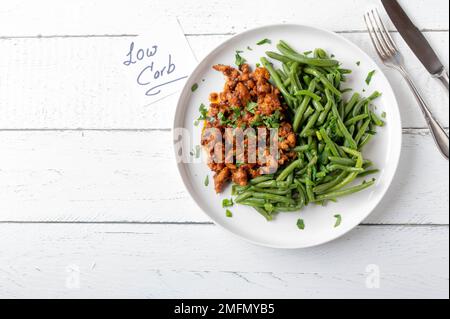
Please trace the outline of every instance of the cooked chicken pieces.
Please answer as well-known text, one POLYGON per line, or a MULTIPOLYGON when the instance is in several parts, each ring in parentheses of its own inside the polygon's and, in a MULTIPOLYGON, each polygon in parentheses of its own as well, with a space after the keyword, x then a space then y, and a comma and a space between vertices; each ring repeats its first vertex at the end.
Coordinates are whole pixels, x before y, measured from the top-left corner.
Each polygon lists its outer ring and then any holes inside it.
POLYGON ((282 165, 296 156, 291 150, 296 145, 296 137, 292 130, 292 126, 285 121, 285 107, 280 100, 280 93, 278 89, 271 85, 269 72, 264 68, 258 67, 252 73, 248 64, 242 64, 239 70, 230 66, 222 65, 216 65, 212 68, 223 73, 226 79, 223 91, 219 93, 210 93, 210 104, 202 135, 202 144, 207 150, 209 157, 209 167, 215 173, 214 178, 215 189, 217 193, 222 192, 225 185, 231 180, 238 185, 245 186, 250 179, 268 172, 271 165, 276 164, 282 165), (251 159, 255 159, 255 155, 260 153, 259 144, 256 140, 245 133, 243 143, 245 149, 243 153, 238 155, 238 149, 235 144, 226 150, 226 144, 221 138, 233 133, 236 128, 244 130, 248 128, 267 130, 265 147, 256 161, 251 159), (278 129, 278 154, 270 154, 269 150, 270 142, 270 136, 269 129, 278 129), (255 154, 249 154, 251 149, 256 150, 255 154), (210 129, 215 129, 212 134, 210 129))

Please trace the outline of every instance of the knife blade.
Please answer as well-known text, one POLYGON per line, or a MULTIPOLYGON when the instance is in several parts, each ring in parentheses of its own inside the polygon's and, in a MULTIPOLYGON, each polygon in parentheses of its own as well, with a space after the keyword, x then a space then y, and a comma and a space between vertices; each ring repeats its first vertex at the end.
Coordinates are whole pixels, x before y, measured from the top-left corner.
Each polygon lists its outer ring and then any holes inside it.
POLYGON ((431 75, 438 77, 443 76, 445 72, 445 68, 427 40, 417 27, 414 24, 410 19, 397 1, 398 0, 381 0, 381 1, 393 23, 407 44, 426 68, 431 75))

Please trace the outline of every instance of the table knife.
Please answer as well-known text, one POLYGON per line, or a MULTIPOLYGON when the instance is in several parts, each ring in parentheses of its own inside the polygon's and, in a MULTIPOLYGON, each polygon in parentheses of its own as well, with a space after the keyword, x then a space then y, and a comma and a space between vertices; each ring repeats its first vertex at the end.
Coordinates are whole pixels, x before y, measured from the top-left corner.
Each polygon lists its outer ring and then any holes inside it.
POLYGON ((449 76, 443 65, 427 40, 417 27, 416 27, 396 0, 381 0, 387 12, 393 23, 405 41, 432 76, 438 78, 448 90, 449 88, 449 76))

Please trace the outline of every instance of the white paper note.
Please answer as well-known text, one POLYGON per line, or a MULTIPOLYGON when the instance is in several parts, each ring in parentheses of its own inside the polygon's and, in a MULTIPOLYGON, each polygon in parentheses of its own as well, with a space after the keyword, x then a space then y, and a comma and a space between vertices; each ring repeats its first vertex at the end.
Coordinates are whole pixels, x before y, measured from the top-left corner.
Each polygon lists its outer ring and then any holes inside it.
POLYGON ((196 60, 188 43, 177 21, 178 20, 170 20, 162 22, 153 21, 149 30, 130 40, 125 47, 121 48, 122 56, 121 65, 129 84, 129 88, 132 92, 133 100, 141 105, 146 105, 154 103, 172 94, 181 90, 191 72, 196 64, 196 60))

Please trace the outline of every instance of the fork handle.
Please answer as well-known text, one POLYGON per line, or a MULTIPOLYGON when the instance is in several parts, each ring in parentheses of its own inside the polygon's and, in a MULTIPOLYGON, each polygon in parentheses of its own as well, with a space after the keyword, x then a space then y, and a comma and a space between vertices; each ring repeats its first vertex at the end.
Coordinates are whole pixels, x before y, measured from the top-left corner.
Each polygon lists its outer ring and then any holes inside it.
POLYGON ((429 109, 429 108, 419 92, 416 86, 407 72, 404 67, 400 67, 399 69, 402 75, 403 75, 414 94, 414 95, 418 102, 433 137, 440 151, 445 158, 449 161, 449 137, 446 133, 442 127, 434 117, 429 109))

